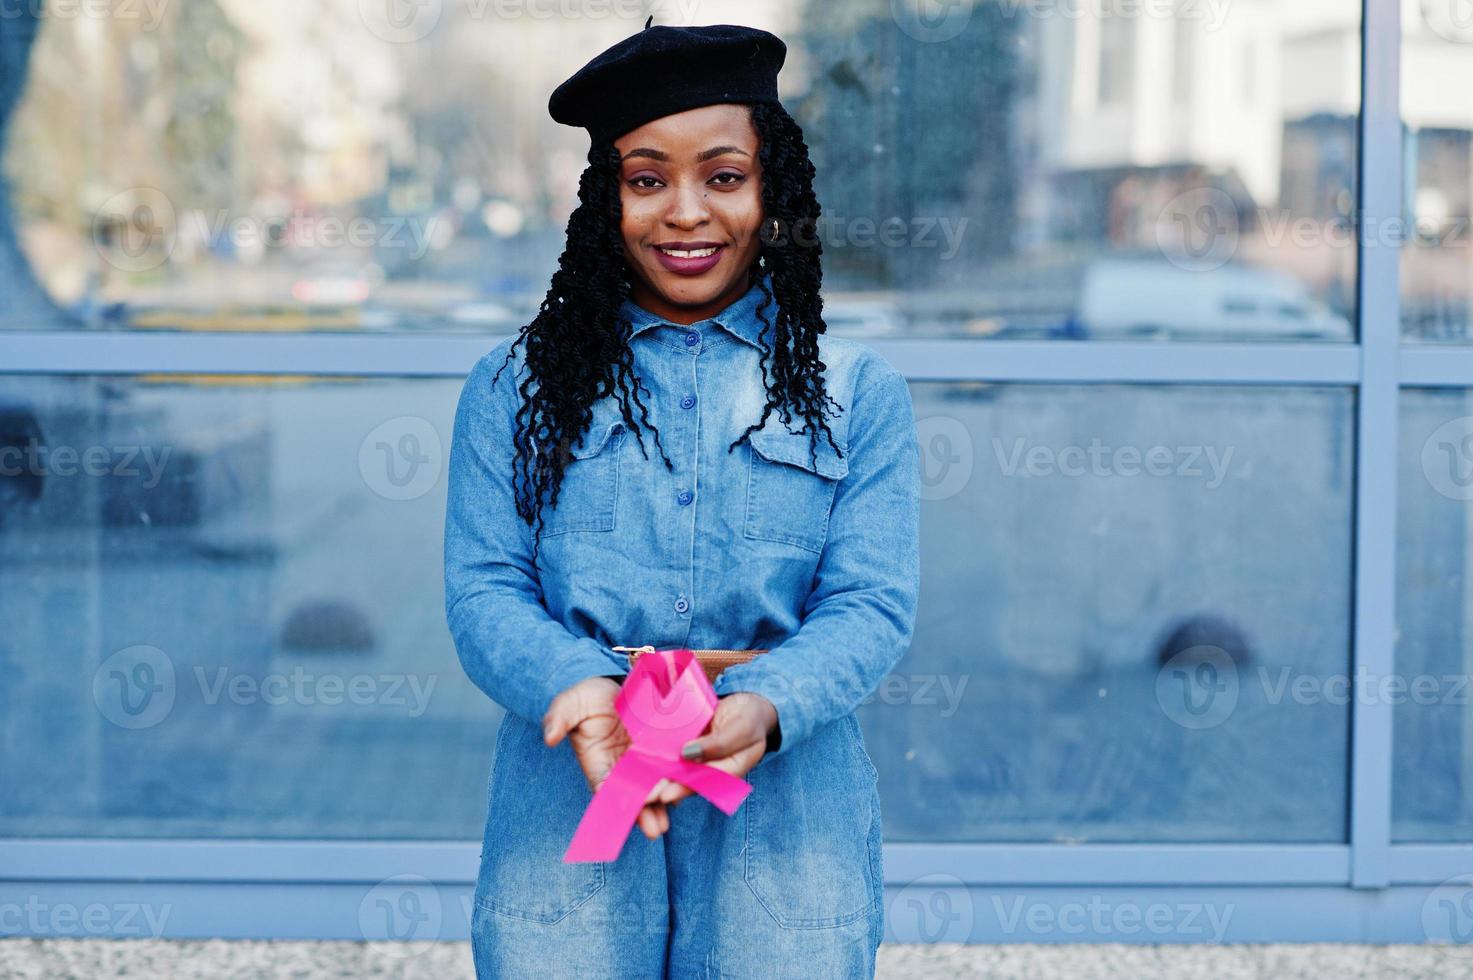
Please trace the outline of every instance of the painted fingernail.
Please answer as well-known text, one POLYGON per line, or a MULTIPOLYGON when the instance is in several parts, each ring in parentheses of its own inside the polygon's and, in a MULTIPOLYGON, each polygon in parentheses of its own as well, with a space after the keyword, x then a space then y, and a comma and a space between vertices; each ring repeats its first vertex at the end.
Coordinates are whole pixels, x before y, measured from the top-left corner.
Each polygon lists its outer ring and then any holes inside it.
POLYGON ((698 761, 702 759, 703 755, 702 744, 698 741, 692 741, 684 745, 681 752, 682 758, 688 761, 698 761))

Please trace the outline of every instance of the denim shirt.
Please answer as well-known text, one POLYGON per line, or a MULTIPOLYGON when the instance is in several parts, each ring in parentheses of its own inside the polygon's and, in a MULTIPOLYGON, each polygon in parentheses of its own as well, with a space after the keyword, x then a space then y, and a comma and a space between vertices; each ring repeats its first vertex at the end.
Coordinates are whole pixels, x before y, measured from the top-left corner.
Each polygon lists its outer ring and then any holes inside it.
POLYGON ((780 742, 763 760, 788 751, 821 726, 847 715, 875 690, 909 648, 919 592, 919 452, 909 390, 903 375, 866 344, 820 334, 818 344, 829 394, 843 409, 828 419, 840 457, 820 431, 814 460, 807 432, 789 432, 775 407, 766 424, 730 453, 727 447, 763 414, 761 290, 755 287, 711 318, 676 326, 626 301, 633 365, 650 394, 641 393, 674 468, 667 471, 649 429, 643 429, 646 458, 612 394, 592 405, 592 424, 573 445, 556 509, 544 505, 545 528, 535 564, 531 528, 516 515, 512 478, 514 425, 525 368, 522 348, 491 383, 513 340, 509 337, 477 361, 461 392, 454 422, 444 543, 446 616, 464 671, 491 699, 538 726, 556 694, 587 676, 626 674, 629 661, 610 647, 767 648, 770 652, 723 670, 713 685, 718 696, 744 691, 763 694, 777 710, 780 742))

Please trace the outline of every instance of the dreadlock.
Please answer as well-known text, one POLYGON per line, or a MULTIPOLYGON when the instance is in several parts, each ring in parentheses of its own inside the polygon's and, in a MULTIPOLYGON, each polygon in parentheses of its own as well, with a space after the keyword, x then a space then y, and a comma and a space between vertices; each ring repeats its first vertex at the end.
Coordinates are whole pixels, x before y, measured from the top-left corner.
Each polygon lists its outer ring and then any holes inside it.
MULTIPOLYGON (((610 140, 592 144, 579 184, 579 204, 568 220, 565 247, 538 312, 509 348, 502 368, 525 341, 528 376, 521 384, 522 403, 516 415, 516 499, 518 516, 535 528, 534 561, 541 542, 543 501, 555 508, 571 446, 592 422, 592 403, 617 391, 625 425, 634 432, 645 459, 649 456, 633 411, 650 430, 667 470, 674 470, 639 392, 650 393, 633 371, 630 322, 617 314, 630 293, 631 273, 623 257, 618 153, 610 140)), ((777 409, 785 427, 796 410, 810 436, 810 453, 815 453, 820 428, 837 454, 843 455, 824 419, 826 404, 840 405, 827 394, 817 336, 826 331, 821 300, 821 246, 816 233, 821 210, 813 189, 814 170, 800 126, 780 104, 753 104, 749 108, 759 138, 762 173, 763 231, 758 255, 748 275, 764 295, 757 312, 763 324, 761 366, 767 398, 761 417, 727 448, 731 453, 777 409), (772 289, 764 281, 764 273, 771 273, 772 289), (767 315, 775 300, 776 320, 767 315)))

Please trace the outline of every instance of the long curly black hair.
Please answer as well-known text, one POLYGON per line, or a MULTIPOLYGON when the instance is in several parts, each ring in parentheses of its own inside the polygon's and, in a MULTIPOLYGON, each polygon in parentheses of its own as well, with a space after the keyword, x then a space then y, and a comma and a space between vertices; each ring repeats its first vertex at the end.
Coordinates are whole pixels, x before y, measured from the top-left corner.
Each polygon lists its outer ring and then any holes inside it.
MULTIPOLYGON (((556 506, 570 448, 591 423, 593 402, 618 390, 624 422, 635 433, 642 454, 648 458, 640 424, 651 431, 667 470, 674 469, 638 392, 650 393, 633 371, 629 322, 617 314, 630 292, 631 273, 623 256, 618 153, 611 140, 593 143, 579 186, 579 204, 568 220, 565 248, 538 313, 517 335, 496 375, 512 358, 517 345, 525 342, 528 374, 521 384, 522 404, 516 415, 516 498, 518 515, 535 529, 534 562, 543 530, 542 505, 556 506)), ((843 455, 825 420, 828 404, 843 408, 827 394, 817 336, 826 331, 821 302, 821 244, 816 231, 821 209, 813 189, 814 170, 800 126, 780 104, 752 104, 749 109, 759 137, 764 233, 748 279, 764 293, 757 313, 763 322, 761 367, 768 398, 762 414, 728 448, 729 453, 764 425, 774 408, 787 427, 794 412, 801 415, 814 453, 820 428, 837 454, 843 455), (775 299, 776 318, 768 316, 775 299), (763 279, 771 273, 771 290, 763 279)))

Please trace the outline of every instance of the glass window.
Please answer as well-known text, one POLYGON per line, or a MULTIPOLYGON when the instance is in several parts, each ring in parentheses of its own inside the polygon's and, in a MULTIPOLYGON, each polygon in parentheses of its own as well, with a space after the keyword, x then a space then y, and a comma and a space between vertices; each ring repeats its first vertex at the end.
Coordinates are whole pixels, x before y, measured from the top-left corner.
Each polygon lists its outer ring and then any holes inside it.
MULTIPOLYGON (((1348 341, 1353 338, 1355 262, 1353 216, 1361 18, 1358 0, 1169 4, 764 2, 712 0, 699 6, 699 22, 745 22, 779 31, 793 43, 782 94, 805 128, 819 174, 828 322, 834 333, 857 336, 1348 341)), ((0 90, 0 119, 12 113, 5 157, 10 203, 0 209, 0 263, 11 289, 0 303, 0 328, 514 331, 532 317, 556 264, 587 138, 546 118, 547 92, 595 51, 641 28, 646 4, 602 4, 583 17, 550 3, 412 5, 401 20, 379 20, 351 0, 303 5, 198 0, 129 18, 7 16, 0 25, 13 83, 0 90)))
POLYGON ((499 710, 465 678, 444 622, 441 560, 445 457, 460 381, 174 378, 0 378, 0 699, 0 836, 396 838, 477 839, 484 819, 487 778, 499 710))
POLYGON ((1473 101, 1465 96, 1473 87, 1473 8, 1461 0, 1403 0, 1403 35, 1401 99, 1404 128, 1405 185, 1411 197, 1403 204, 1409 223, 1401 253, 1402 327, 1405 340, 1436 343, 1467 343, 1473 340, 1473 149, 1473 101))
POLYGON ((1136 25, 1130 20, 1120 17, 1109 17, 1100 23, 1099 77, 1098 81, 1099 101, 1102 107, 1128 101, 1131 95, 1131 74, 1135 66, 1134 49, 1136 34, 1136 25))
POLYGON ((1414 842, 1473 841, 1473 695, 1467 690, 1473 671, 1473 391, 1414 389, 1404 392, 1401 417, 1397 583, 1397 687, 1387 689, 1395 711, 1394 741, 1393 834, 1395 840, 1414 842))
POLYGON ((887 839, 941 841, 1339 842, 1346 839, 1349 706, 1341 688, 1349 669, 1353 394, 1339 388, 922 384, 912 386, 923 456, 922 601, 912 650, 861 711, 868 747, 880 773, 887 839))
MULTIPOLYGON (((1 761, 16 790, 0 800, 4 835, 476 838, 498 710, 464 679, 443 623, 439 568, 444 450, 458 382, 32 378, 6 381, 0 429, 4 526, 0 526, 0 667, 11 680, 0 693, 1 761)), ((914 386, 924 459, 923 604, 913 650, 860 713, 883 780, 889 837, 896 840, 1342 840, 1348 714, 1332 683, 1348 664, 1351 395, 1338 389, 927 384, 914 386)))

